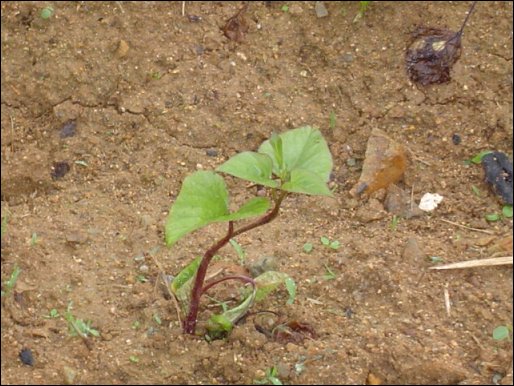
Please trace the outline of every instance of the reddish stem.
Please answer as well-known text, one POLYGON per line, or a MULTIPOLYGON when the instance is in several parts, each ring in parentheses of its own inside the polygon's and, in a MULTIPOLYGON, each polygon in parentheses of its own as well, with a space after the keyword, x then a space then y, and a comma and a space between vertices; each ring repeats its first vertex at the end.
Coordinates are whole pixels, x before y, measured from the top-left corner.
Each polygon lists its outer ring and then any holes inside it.
POLYGON ((234 231, 233 221, 229 221, 229 227, 226 236, 221 239, 205 252, 196 274, 195 281, 191 294, 191 298, 189 306, 189 311, 187 316, 183 323, 183 331, 187 334, 194 335, 197 321, 197 317, 199 308, 201 294, 211 287, 210 283, 205 289, 203 285, 209 264, 216 252, 224 246, 234 237, 271 221, 276 218, 279 213, 280 206, 283 199, 287 196, 287 192, 281 190, 279 197, 276 199, 274 208, 264 216, 254 222, 240 228, 234 231))
POLYGON ((229 275, 213 281, 206 284, 204 288, 202 290, 202 294, 206 292, 211 288, 216 285, 224 281, 231 280, 238 280, 248 284, 250 284, 255 288, 256 284, 254 280, 250 277, 241 275, 229 275))

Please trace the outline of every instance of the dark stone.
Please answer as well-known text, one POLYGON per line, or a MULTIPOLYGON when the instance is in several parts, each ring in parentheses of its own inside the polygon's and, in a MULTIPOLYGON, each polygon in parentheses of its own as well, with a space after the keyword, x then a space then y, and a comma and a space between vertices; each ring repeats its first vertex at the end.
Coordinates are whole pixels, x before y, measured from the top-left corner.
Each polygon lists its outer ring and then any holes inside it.
POLYGON ((207 149, 206 151, 206 155, 212 157, 216 157, 218 155, 218 151, 215 149, 207 149))
POLYGON ((65 161, 61 162, 54 162, 53 165, 53 170, 51 174, 53 180, 59 179, 63 177, 68 173, 70 169, 70 165, 65 161))
POLYGON ((76 125, 77 127, 76 121, 72 120, 65 123, 60 132, 60 138, 65 138, 74 136, 76 133, 76 125))
POLYGON ((513 205, 513 163, 509 159, 507 155, 501 152, 495 152, 497 151, 484 155, 481 162, 484 169, 486 182, 490 184, 497 195, 501 197, 506 204, 513 205))
POLYGON ((34 365, 34 358, 31 350, 27 348, 24 348, 20 351, 19 356, 19 357, 22 362, 23 363, 27 365, 32 366, 34 365))
POLYGON ((452 141, 454 145, 459 145, 461 143, 462 139, 459 134, 456 134, 456 133, 452 135, 452 141))

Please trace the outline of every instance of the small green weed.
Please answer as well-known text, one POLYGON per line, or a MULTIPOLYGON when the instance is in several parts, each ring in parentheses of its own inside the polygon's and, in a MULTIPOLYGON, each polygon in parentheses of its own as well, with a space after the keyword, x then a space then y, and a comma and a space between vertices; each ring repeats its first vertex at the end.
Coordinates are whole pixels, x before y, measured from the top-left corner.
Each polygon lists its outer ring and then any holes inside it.
POLYGON ((359 11, 353 20, 354 23, 358 22, 364 15, 366 12, 371 1, 360 1, 359 4, 359 11))
POLYGON ((162 323, 162 321, 160 317, 157 313, 154 313, 153 316, 153 320, 159 325, 163 324, 162 323))
POLYGON ((504 205, 502 208, 502 213, 490 213, 485 215, 485 219, 490 222, 494 222, 499 221, 505 218, 512 218, 513 213, 512 212, 512 205, 504 205))
POLYGON ((479 189, 474 185, 473 184, 471 188, 475 196, 480 197, 481 197, 481 193, 479 189))
POLYGON ((4 285, 5 290, 1 290, 1 297, 5 297, 9 295, 11 293, 15 286, 18 279, 20 272, 21 274, 21 269, 16 265, 15 265, 11 274, 9 280, 6 281, 4 285))
POLYGON ((49 319, 55 319, 59 317, 60 317, 60 315, 56 308, 50 310, 48 315, 43 316, 44 318, 49 319))
POLYGON ((336 273, 333 272, 328 265, 324 263, 323 265, 324 265, 326 272, 323 277, 324 280, 332 280, 336 278, 337 277, 336 273))
POLYGON ((289 12, 289 6, 286 4, 284 4, 281 8, 282 11, 286 13, 289 12))
POLYGON ((30 242, 31 247, 33 247, 37 245, 39 239, 37 233, 33 232, 31 237, 30 242))
POLYGON ((340 248, 340 242, 337 240, 331 240, 327 237, 326 236, 322 236, 320 239, 322 245, 323 245, 334 250, 336 250, 340 248))
POLYGON ((502 341, 506 339, 510 342, 511 340, 512 342, 512 326, 510 325, 501 325, 496 327, 493 331, 492 336, 494 340, 498 341, 502 341))
POLYGON ((490 150, 486 150, 479 153, 470 159, 468 160, 464 160, 465 164, 469 164, 468 165, 472 163, 475 164, 480 164, 482 160, 483 157, 487 154, 489 154, 493 152, 490 150))
POLYGON ((259 380, 254 380, 254 384, 261 385, 271 384, 272 385, 284 385, 278 377, 278 371, 277 369, 274 365, 273 367, 267 369, 266 368, 265 377, 259 380))
POLYGON ((90 334, 95 337, 99 337, 100 335, 99 331, 91 327, 92 321, 89 320, 85 321, 81 319, 75 317, 71 312, 73 303, 70 300, 66 311, 64 317, 68 323, 69 330, 70 336, 79 336, 84 339, 87 339, 90 334))
POLYGON ((133 355, 129 356, 129 358, 130 362, 134 363, 138 363, 139 361, 139 357, 135 356, 136 355, 133 355))
POLYGON ((53 16, 54 12, 54 8, 50 6, 46 6, 48 7, 43 8, 40 13, 40 17, 45 20, 48 19, 53 16))
POLYGON ((229 242, 236 252, 239 258, 241 264, 243 265, 245 261, 246 257, 246 253, 242 247, 236 240, 232 239, 231 238, 229 242))
POLYGON ((396 215, 393 215, 391 222, 390 227, 392 231, 396 231, 397 229, 397 227, 400 221, 400 217, 396 215))
POLYGON ((0 236, 2 239, 7 229, 8 219, 8 215, 6 215, 2 218, 1 227, 1 236, 0 236))
POLYGON ((334 129, 336 126, 336 115, 334 111, 331 111, 329 118, 329 125, 330 129, 334 129))
POLYGON ((305 253, 309 253, 312 252, 313 248, 313 244, 311 243, 306 243, 303 245, 303 249, 305 253))

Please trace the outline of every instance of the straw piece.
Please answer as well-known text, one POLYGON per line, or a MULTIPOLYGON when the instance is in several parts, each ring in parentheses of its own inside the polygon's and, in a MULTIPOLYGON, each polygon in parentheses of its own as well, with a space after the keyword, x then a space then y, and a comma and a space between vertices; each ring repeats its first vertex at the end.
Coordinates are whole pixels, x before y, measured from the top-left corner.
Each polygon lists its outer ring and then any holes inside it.
POLYGON ((513 265, 513 256, 507 256, 503 257, 500 257, 483 259, 479 259, 459 262, 438 266, 430 267, 429 269, 441 270, 450 269, 470 268, 475 267, 485 266, 506 265, 513 265))

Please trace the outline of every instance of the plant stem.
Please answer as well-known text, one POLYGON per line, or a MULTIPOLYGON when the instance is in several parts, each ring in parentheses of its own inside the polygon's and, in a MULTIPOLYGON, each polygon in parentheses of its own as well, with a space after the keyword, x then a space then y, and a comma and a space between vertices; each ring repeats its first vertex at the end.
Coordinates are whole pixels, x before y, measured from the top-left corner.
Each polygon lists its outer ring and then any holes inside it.
POLYGON ((197 317, 199 309, 200 299, 202 293, 212 286, 208 285, 205 289, 203 286, 208 266, 214 255, 234 237, 255 228, 268 223, 278 216, 281 203, 288 193, 282 190, 279 196, 275 201, 275 205, 273 209, 262 217, 254 222, 235 230, 232 221, 229 221, 229 226, 226 236, 221 239, 212 246, 205 252, 196 274, 195 281, 191 294, 191 298, 189 306, 189 312, 183 324, 183 332, 187 334, 194 335, 197 321, 197 317))
POLYGON ((229 221, 228 231, 225 237, 221 239, 205 252, 196 274, 194 286, 192 290, 188 315, 184 321, 183 328, 184 333, 194 335, 197 319, 197 317, 202 289, 209 264, 216 252, 229 242, 233 235, 234 226, 232 221, 229 221))

